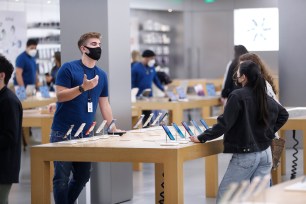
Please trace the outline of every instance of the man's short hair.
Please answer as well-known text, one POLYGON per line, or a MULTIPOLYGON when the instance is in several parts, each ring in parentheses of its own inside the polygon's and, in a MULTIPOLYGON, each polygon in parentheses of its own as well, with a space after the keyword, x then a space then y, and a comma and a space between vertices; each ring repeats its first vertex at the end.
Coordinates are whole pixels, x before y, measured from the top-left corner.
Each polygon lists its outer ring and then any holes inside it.
POLYGON ((146 50, 142 53, 142 57, 153 57, 157 55, 151 50, 146 50))
POLYGON ((5 73, 5 77, 4 81, 5 85, 7 85, 10 79, 14 69, 13 65, 2 55, 0 53, 0 73, 5 73))
POLYGON ((79 38, 78 43, 78 48, 80 49, 81 46, 86 44, 86 41, 91 38, 95 38, 99 39, 101 38, 101 34, 97 32, 89 32, 84 34, 79 38))
POLYGON ((32 45, 33 45, 37 46, 38 44, 38 40, 33 38, 30 39, 29 38, 26 44, 26 47, 28 47, 32 45))

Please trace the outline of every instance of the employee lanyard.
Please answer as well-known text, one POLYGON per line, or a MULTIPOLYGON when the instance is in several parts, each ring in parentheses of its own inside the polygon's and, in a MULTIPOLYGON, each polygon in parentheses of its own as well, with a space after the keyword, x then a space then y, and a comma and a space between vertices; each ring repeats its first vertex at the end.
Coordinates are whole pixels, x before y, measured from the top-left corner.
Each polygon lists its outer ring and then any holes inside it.
MULTIPOLYGON (((88 93, 87 96, 88 102, 91 102, 91 89, 86 92, 88 93)), ((96 70, 94 66, 93 70, 94 68, 94 78, 96 75, 96 70)), ((84 75, 85 73, 86 75, 85 69, 83 66, 84 75)), ((84 67, 86 65, 83 64, 84 67)), ((88 75, 87 74, 87 76, 88 76, 88 75)))

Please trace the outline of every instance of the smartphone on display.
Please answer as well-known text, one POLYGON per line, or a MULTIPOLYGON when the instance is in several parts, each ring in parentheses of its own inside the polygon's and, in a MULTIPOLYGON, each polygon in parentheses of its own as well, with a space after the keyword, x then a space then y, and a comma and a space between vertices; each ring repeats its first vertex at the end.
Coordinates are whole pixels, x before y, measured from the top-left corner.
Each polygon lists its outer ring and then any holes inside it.
POLYGON ((167 119, 168 113, 166 112, 162 117, 159 122, 160 122, 160 123, 166 119, 167 119))
POLYGON ((194 134, 189 127, 187 123, 183 121, 182 123, 181 123, 190 136, 194 136, 194 134))
POLYGON ((172 134, 169 129, 166 125, 162 125, 163 128, 170 140, 175 140, 175 138, 172 134))
POLYGON ((135 129, 138 128, 139 125, 141 124, 144 117, 143 113, 142 115, 139 116, 138 120, 134 126, 133 128, 135 129))
POLYGON ((152 123, 151 125, 154 126, 159 120, 162 114, 162 112, 159 112, 158 116, 156 118, 152 123))
POLYGON ((97 134, 100 133, 105 126, 107 122, 107 120, 103 120, 101 124, 96 131, 97 134))
POLYGON ((85 135, 89 135, 92 131, 94 128, 96 124, 96 122, 94 121, 86 132, 85 135))
POLYGON ((152 113, 151 113, 148 118, 145 122, 143 126, 144 127, 146 127, 148 125, 152 118, 154 114, 152 113))
POLYGON ((199 126, 196 122, 195 120, 194 122, 193 118, 190 122, 191 122, 198 132, 200 134, 203 132, 199 126))
POLYGON ((200 119, 200 121, 204 127, 205 129, 209 129, 209 127, 204 119, 200 119))
POLYGON ((74 137, 78 137, 79 135, 83 130, 86 124, 87 123, 82 123, 75 134, 74 137))
POLYGON ((108 132, 109 132, 113 129, 112 128, 115 124, 116 119, 113 119, 109 125, 107 131, 108 132))
POLYGON ((181 138, 185 138, 184 134, 183 133, 179 128, 176 123, 172 123, 172 125, 181 138))
POLYGON ((70 135, 74 126, 75 125, 71 125, 64 137, 65 140, 69 134, 70 135))

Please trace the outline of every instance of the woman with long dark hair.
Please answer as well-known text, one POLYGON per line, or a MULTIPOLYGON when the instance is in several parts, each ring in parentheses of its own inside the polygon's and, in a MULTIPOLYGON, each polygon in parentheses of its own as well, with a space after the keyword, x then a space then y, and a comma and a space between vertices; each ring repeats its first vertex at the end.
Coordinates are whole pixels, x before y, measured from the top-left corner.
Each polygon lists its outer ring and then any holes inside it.
POLYGON ((254 177, 259 176, 263 177, 270 174, 272 163, 272 158, 270 145, 275 133, 284 125, 288 118, 288 112, 272 98, 267 95, 266 90, 266 82, 257 64, 251 61, 246 61, 241 63, 237 72, 237 83, 243 87, 235 90, 229 95, 223 114, 219 116, 215 125, 197 137, 189 137, 194 142, 200 142, 204 143, 208 141, 224 135, 224 153, 233 153, 232 157, 226 172, 219 187, 217 202, 218 203, 231 183, 246 180, 251 181, 254 177))

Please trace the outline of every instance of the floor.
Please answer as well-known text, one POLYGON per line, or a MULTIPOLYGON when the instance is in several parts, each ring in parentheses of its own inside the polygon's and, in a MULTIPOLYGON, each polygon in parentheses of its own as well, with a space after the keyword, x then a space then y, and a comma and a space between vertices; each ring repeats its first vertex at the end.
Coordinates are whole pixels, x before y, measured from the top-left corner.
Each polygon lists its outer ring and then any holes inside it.
MULTIPOLYGON (((211 204, 215 203, 215 199, 211 198, 206 198, 204 193, 205 189, 204 164, 203 159, 198 159, 192 161, 186 162, 184 166, 184 194, 185 204, 194 203, 211 204)), ((143 171, 133 173, 133 187, 134 195, 133 199, 123 203, 126 204, 147 204, 154 203, 154 164, 143 164, 143 171)), ((21 166, 22 166, 20 173, 20 183, 13 185, 9 198, 9 203, 14 204, 29 204, 31 199, 30 194, 31 185, 30 180, 30 159, 29 148, 24 152, 22 152, 21 166)), ((222 179, 231 155, 221 154, 219 156, 219 181, 222 179)), ((286 176, 283 176, 283 180, 289 180, 290 178, 291 168, 293 157, 292 158, 293 150, 291 149, 287 149, 287 172, 286 176)), ((297 176, 302 175, 302 159, 298 159, 297 176)), ((299 149, 297 157, 302 158, 303 149, 299 149)), ((38 143, 32 140, 32 144, 36 144, 38 143)))

